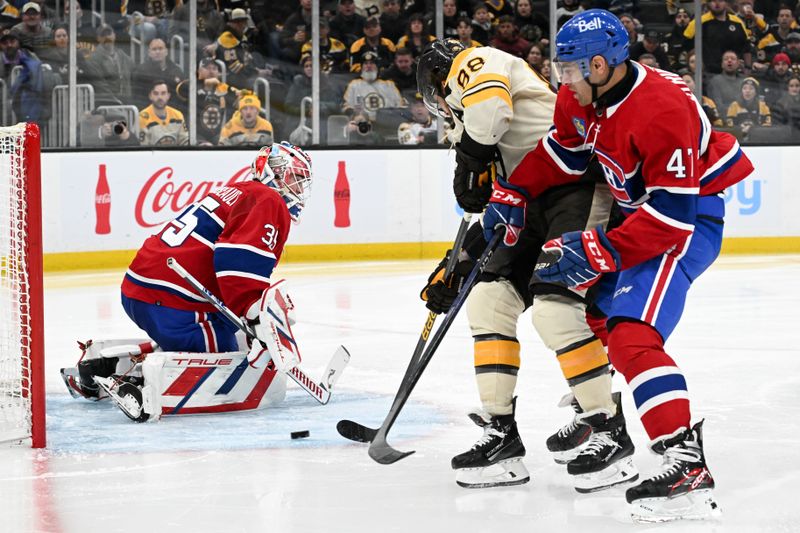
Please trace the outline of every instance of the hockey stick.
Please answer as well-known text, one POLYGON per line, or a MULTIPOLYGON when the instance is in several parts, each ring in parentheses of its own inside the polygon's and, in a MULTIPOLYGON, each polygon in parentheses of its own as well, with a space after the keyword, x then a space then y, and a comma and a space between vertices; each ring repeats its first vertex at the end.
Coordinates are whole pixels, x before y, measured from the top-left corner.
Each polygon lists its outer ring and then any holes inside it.
MULTIPOLYGON (((345 438, 358 442, 371 443, 379 431, 349 420, 340 420, 336 427, 339 434, 345 438)), ((472 214, 465 212, 456 235, 450 255, 447 261, 443 279, 447 279, 453 271, 458 261, 457 259, 466 237, 472 214)), ((418 341, 410 360, 402 381, 406 381, 419 360, 437 317, 437 313, 429 311, 418 341)))
MULTIPOLYGON (((496 232, 492 238, 466 280, 461 290, 448 311, 443 321, 431 338, 427 347, 410 373, 405 376, 396 395, 389 412, 381 427, 376 430, 369 448, 369 454, 372 459, 381 464, 391 464, 415 452, 401 452, 391 447, 386 440, 389 431, 396 420, 414 388, 463 304, 475 283, 496 249, 502 237, 502 232, 496 232)), ((371 428, 365 428, 364 434, 370 434, 371 428)), ((350 427, 354 432, 359 429, 350 427)))
MULTIPOLYGON (((330 360, 321 380, 316 382, 306 375, 299 367, 295 366, 286 374, 305 391, 323 405, 327 404, 330 399, 332 389, 350 359, 350 354, 344 346, 339 346, 330 360)), ((208 302, 217 308, 223 316, 245 333, 249 338, 258 341, 257 337, 252 329, 183 267, 171 256, 167 261, 167 266, 174 271, 205 298, 208 302)))

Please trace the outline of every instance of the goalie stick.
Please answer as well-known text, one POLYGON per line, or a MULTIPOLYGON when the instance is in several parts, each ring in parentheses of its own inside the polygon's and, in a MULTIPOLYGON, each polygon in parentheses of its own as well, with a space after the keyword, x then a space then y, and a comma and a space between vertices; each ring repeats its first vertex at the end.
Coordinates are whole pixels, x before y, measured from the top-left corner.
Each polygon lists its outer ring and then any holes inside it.
MULTIPOLYGON (((337 430, 342 437, 356 442, 369 443, 373 441, 378 430, 357 423, 349 420, 340 420, 337 424, 337 430)), ((457 264, 458 255, 463 245, 470 223, 472 213, 465 212, 458 229, 446 266, 443 279, 447 280, 457 264)), ((425 346, 437 317, 437 313, 429 311, 419 338, 401 383, 408 379, 417 364, 425 346)))
MULTIPOLYGON (((286 374, 305 391, 323 405, 327 404, 331 396, 331 391, 350 359, 350 354, 344 346, 339 346, 331 358, 321 380, 317 383, 296 366, 290 369, 286 374)), ((229 321, 241 330, 252 340, 260 341, 251 328, 191 274, 174 258, 169 257, 166 265, 174 271, 185 280, 211 304, 215 306, 229 321)))
POLYGON ((503 231, 495 233, 463 285, 461 290, 448 311, 443 321, 431 338, 428 345, 413 368, 404 376, 389 412, 381 427, 376 430, 361 425, 351 421, 341 421, 337 427, 341 435, 346 433, 366 439, 371 437, 371 443, 369 449, 369 454, 372 459, 381 464, 392 464, 415 452, 401 452, 391 447, 387 441, 387 435, 442 340, 470 292, 480 274, 484 269, 500 242, 503 231))

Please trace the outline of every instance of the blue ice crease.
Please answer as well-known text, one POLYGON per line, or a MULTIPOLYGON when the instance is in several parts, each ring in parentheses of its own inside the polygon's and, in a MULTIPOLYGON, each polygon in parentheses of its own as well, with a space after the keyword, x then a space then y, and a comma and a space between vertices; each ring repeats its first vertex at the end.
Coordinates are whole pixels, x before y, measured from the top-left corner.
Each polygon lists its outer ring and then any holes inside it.
MULTIPOLYGON (((47 395, 47 429, 48 447, 51 453, 110 453, 196 451, 289 448, 313 448, 358 445, 341 437, 334 428, 340 419, 349 419, 377 429, 391 406, 392 396, 344 390, 337 390, 327 405, 319 405, 303 391, 289 389, 284 402, 279 406, 258 411, 217 414, 166 416, 157 422, 134 423, 109 401, 93 402, 60 394, 47 395), (289 433, 303 430, 310 431, 310 438, 292 440, 289 433)), ((428 435, 447 422, 446 416, 433 405, 409 401, 391 431, 391 442, 428 435)))

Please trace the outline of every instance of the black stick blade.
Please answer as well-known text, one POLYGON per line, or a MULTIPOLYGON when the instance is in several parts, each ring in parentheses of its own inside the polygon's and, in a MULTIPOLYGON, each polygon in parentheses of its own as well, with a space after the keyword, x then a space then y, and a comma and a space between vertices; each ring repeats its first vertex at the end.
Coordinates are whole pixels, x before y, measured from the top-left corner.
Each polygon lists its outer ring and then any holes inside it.
POLYGON ((387 444, 374 443, 370 445, 368 453, 372 459, 381 464, 392 464, 416 452, 412 451, 408 452, 402 452, 393 448, 387 444))
POLYGON ((370 428, 349 420, 340 420, 336 426, 338 433, 345 438, 352 441, 364 443, 371 443, 379 430, 370 428))

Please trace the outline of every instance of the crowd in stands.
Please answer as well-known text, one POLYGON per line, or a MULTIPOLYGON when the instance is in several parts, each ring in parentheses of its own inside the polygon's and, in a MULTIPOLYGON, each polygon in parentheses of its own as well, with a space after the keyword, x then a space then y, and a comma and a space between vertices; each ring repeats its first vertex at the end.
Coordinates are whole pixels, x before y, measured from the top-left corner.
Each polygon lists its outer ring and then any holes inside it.
MULTIPOLYGON (((189 56, 189 1, 183 0, 0 0, 0 86, 3 91, 2 120, 48 122, 53 114, 51 95, 54 87, 68 83, 70 40, 77 46, 77 83, 92 86, 95 106, 80 119, 82 146, 160 146, 188 144, 189 71, 181 66, 189 56), (69 34, 68 15, 74 7, 78 23, 75 37, 69 34), (135 106, 138 123, 132 125, 121 110, 135 106)), ((312 0, 197 0, 197 135, 199 145, 262 145, 275 138, 310 144, 310 97, 312 93, 312 0), (268 84, 269 91, 258 93, 259 82, 268 84)), ((320 58, 319 105, 322 144, 333 139, 353 145, 434 144, 439 142, 436 123, 416 91, 416 60, 435 36, 435 0, 321 0, 319 31, 320 58)), ((800 4, 783 4, 773 0, 707 0, 699 20, 702 25, 703 107, 715 127, 728 129, 746 141, 767 128, 800 137, 800 4)), ((540 0, 442 0, 443 34, 468 46, 492 46, 519 57, 546 78, 550 76, 549 4, 540 0)), ((615 12, 629 32, 631 59, 678 74, 694 88, 694 37, 697 22, 691 1, 677 0, 560 0, 556 12, 557 26, 585 9, 598 6, 615 12)))

